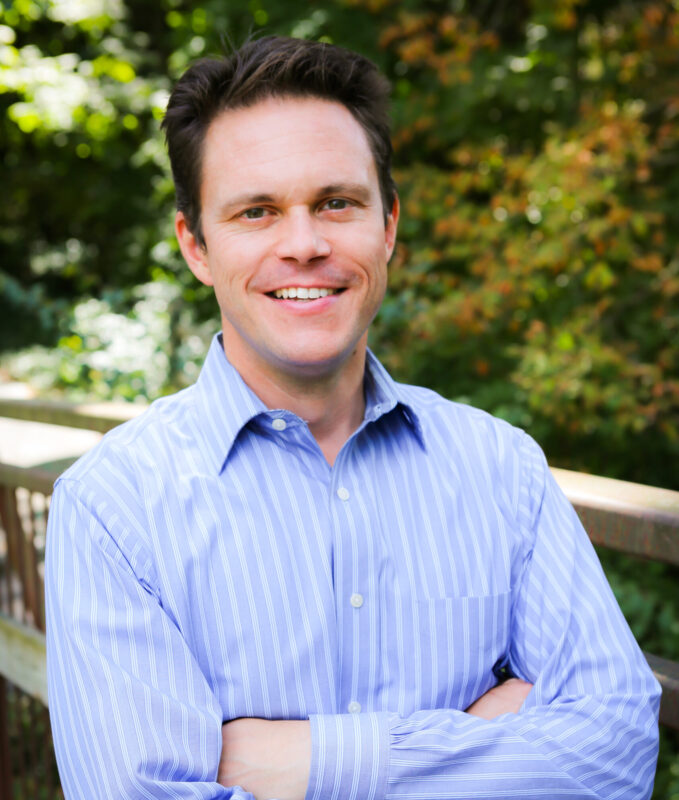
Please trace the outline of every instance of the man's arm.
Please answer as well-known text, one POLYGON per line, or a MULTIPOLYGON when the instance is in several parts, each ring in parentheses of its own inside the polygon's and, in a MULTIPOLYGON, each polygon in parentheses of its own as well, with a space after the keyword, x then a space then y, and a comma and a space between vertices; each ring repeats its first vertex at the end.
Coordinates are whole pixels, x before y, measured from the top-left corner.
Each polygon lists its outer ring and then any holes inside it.
POLYGON ((111 530, 121 523, 122 511, 109 509, 73 481, 63 479, 56 487, 51 506, 46 562, 46 598, 48 617, 48 686, 53 734, 64 795, 70 799, 112 798, 121 799, 195 798, 220 800, 252 798, 245 791, 222 787, 215 781, 221 748, 222 711, 177 627, 162 607, 147 575, 150 567, 141 546, 124 556, 111 530))
MULTIPOLYGON (((311 744, 310 723, 306 721, 270 720, 243 718, 224 723, 222 730, 223 746, 217 780, 225 786, 239 785, 254 795, 257 800, 274 797, 280 800, 303 800, 308 786, 311 758, 311 744)), ((532 688, 531 684, 515 678, 511 678, 489 690, 467 709, 467 713, 485 719, 491 719, 504 713, 517 713, 532 688)))
POLYGON ((483 719, 490 720, 507 713, 518 713, 533 687, 529 682, 516 678, 511 678, 490 689, 470 706, 465 712, 483 719))
POLYGON ((533 543, 521 577, 512 593, 512 632, 508 647, 508 664, 513 674, 534 685, 518 713, 516 708, 496 716, 486 706, 494 699, 491 693, 468 712, 446 709, 421 710, 405 717, 383 712, 310 716, 312 751, 307 800, 322 800, 334 796, 346 800, 442 796, 467 800, 471 798, 577 798, 641 800, 651 795, 657 752, 657 715, 660 690, 624 620, 576 514, 554 482, 538 447, 532 442, 526 447, 536 476, 523 512, 533 543))
POLYGON ((311 759, 311 746, 310 725, 307 720, 272 720, 241 718, 223 724, 222 733, 223 746, 217 780, 225 786, 239 785, 246 789, 258 800, 264 800, 274 797, 278 800, 303 800, 308 784, 311 759))

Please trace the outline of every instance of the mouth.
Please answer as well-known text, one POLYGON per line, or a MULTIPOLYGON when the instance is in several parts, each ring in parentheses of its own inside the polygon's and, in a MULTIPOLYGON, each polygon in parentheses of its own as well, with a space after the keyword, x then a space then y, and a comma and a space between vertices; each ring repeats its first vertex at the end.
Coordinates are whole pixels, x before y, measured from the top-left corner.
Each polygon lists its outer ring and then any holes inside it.
POLYGON ((346 290, 344 288, 308 287, 296 287, 292 286, 274 290, 274 291, 266 293, 272 298, 277 299, 295 300, 299 302, 307 302, 338 294, 346 290))

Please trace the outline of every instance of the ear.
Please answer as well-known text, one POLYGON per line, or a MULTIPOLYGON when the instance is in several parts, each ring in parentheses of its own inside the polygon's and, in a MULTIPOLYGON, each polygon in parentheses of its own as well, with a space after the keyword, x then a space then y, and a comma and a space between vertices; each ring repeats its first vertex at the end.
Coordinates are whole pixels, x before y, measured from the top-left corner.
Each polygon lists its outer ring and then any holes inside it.
POLYGON ((396 193, 392 208, 387 217, 385 229, 385 243, 387 262, 391 257, 395 246, 398 223, 400 211, 400 203, 398 195, 396 193))
POLYGON ((189 228, 185 217, 182 212, 178 211, 175 217, 175 230, 180 249, 184 258, 195 277, 205 285, 212 286, 214 282, 207 261, 207 250, 198 240, 189 228))

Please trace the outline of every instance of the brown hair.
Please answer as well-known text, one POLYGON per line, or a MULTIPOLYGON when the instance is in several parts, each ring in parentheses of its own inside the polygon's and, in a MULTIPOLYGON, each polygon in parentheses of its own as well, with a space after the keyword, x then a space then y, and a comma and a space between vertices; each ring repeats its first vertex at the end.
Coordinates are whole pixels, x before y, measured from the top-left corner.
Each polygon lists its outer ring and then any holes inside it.
POLYGON ((269 97, 308 96, 339 102, 349 110, 365 131, 375 160, 385 218, 392 208, 396 192, 391 173, 392 150, 388 114, 389 84, 371 60, 338 46, 291 38, 270 36, 248 42, 229 56, 199 60, 183 74, 173 89, 162 124, 166 138, 175 186, 177 207, 184 215, 189 227, 203 247, 200 198, 203 142, 210 123, 224 110, 249 106, 269 97))

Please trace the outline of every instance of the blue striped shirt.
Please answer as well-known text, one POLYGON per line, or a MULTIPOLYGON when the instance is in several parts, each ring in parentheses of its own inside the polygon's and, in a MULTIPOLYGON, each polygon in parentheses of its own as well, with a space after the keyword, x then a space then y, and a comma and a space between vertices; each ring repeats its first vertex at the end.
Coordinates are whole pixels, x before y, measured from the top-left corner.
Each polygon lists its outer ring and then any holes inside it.
POLYGON ((552 479, 542 452, 528 435, 478 410, 447 401, 429 390, 396 384, 370 353, 367 358, 364 420, 329 467, 304 421, 287 410, 267 410, 228 362, 216 337, 196 386, 154 403, 144 415, 116 429, 58 480, 51 507, 46 565, 49 697, 56 751, 66 798, 247 798, 248 792, 216 783, 223 721, 239 717, 310 719, 313 758, 307 800, 406 798, 645 798, 650 795, 656 759, 659 689, 622 616, 577 516, 552 479), (535 685, 520 712, 485 721, 462 711, 495 683, 501 667, 535 685))

